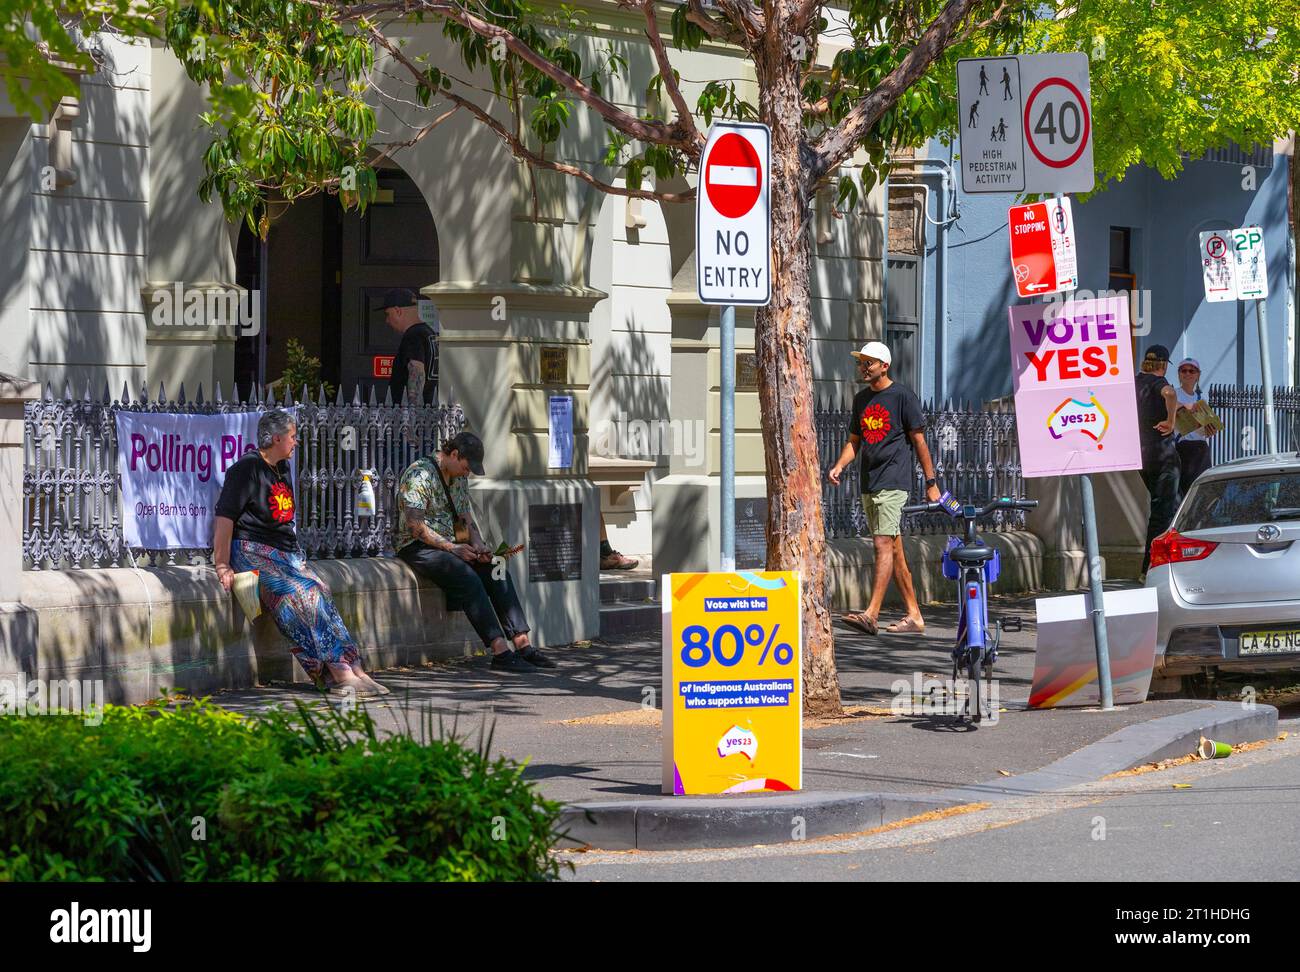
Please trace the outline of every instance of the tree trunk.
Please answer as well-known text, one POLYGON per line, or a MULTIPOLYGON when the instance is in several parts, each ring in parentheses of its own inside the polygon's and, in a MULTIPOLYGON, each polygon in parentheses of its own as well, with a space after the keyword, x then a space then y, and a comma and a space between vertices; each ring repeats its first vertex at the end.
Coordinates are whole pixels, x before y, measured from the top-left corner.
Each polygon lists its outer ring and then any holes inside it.
MULTIPOLYGON (((755 336, 768 497, 767 569, 798 571, 801 579, 804 711, 809 714, 837 713, 841 707, 828 602, 820 464, 814 421, 814 401, 811 360, 810 248, 805 220, 811 209, 811 153, 803 138, 799 64, 787 49, 790 38, 771 28, 754 56, 760 94, 760 119, 771 128, 771 170, 772 285, 770 306, 757 310, 755 336)), ((768 5, 768 18, 781 21, 790 0, 768 5)))

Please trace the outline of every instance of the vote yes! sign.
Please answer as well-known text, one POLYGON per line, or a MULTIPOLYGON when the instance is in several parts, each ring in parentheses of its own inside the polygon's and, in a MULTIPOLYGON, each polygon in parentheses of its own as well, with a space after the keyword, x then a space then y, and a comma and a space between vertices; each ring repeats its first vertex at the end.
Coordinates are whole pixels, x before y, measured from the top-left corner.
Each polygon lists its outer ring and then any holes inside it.
POLYGON ((702 303, 764 306, 770 302, 770 132, 765 124, 725 122, 712 125, 701 160, 699 185, 697 191, 697 222, 696 249, 697 293, 702 303))
POLYGON ((1036 477, 1136 469, 1141 467, 1128 302, 1123 296, 1106 299, 1020 305, 1010 308, 1011 357, 1019 443, 1024 477, 1036 477))

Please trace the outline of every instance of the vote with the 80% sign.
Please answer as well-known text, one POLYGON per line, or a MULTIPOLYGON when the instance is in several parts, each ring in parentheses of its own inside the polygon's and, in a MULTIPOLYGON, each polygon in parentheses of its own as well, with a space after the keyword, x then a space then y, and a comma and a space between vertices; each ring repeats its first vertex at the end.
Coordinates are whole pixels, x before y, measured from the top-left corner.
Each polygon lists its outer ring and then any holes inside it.
POLYGON ((788 642, 782 642, 773 646, 780 627, 779 623, 774 625, 768 634, 760 624, 749 624, 743 631, 735 625, 728 624, 715 628, 710 639, 709 629, 702 625, 689 625, 682 631, 683 643, 680 656, 683 663, 690 667, 703 667, 713 660, 725 667, 737 665, 744 656, 746 645, 753 647, 764 646, 758 665, 764 665, 770 656, 777 665, 788 665, 794 659, 794 650, 788 642))

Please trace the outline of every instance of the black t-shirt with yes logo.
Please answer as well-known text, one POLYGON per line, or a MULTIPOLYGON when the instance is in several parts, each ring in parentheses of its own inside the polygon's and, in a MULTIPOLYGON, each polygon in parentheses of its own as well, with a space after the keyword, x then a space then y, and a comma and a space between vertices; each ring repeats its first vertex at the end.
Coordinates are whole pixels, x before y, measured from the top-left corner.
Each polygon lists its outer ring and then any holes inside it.
POLYGON ((868 387, 860 390, 854 398, 850 432, 860 436, 861 484, 863 492, 873 493, 885 490, 902 490, 910 492, 913 484, 914 462, 911 447, 905 434, 924 428, 924 416, 919 399, 913 391, 895 382, 879 392, 868 387))
POLYGON ((274 468, 256 451, 252 451, 230 466, 226 473, 221 493, 215 508, 215 514, 235 521, 232 539, 266 544, 287 552, 296 552, 298 548, 295 524, 296 507, 288 460, 282 461, 274 468))

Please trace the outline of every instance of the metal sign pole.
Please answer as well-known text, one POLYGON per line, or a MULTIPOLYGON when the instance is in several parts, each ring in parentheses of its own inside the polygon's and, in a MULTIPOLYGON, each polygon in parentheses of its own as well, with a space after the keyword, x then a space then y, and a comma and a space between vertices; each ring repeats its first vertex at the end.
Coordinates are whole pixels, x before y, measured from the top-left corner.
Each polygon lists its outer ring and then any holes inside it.
MULTIPOLYGON (((1102 566, 1098 543, 1096 513, 1093 487, 1090 476, 1086 473, 1079 476, 1082 497, 1085 550, 1088 562, 1089 585, 1092 605, 1091 616, 1097 664, 1101 712, 1115 710, 1109 659, 1108 635, 1106 626, 1102 566)), ((1063 194, 1059 192, 1054 195, 1057 200, 1063 199, 1063 194)))
POLYGON ((721 312, 721 389, 721 495, 720 504, 721 548, 720 569, 725 572, 734 571, 735 567, 735 381, 735 305, 723 305, 721 312))
POLYGON ((1091 614, 1097 662, 1101 711, 1115 710, 1109 658, 1108 635, 1106 625, 1102 576, 1102 563, 1099 551, 1093 488, 1090 475, 1084 474, 1079 477, 1083 503, 1083 515, 1085 535, 1085 548, 1088 560, 1089 579, 1092 604, 1091 614))
POLYGON ((1270 454, 1276 454, 1278 450, 1273 410, 1273 388, 1270 359, 1268 352, 1267 321, 1266 299, 1262 297, 1256 300, 1258 339, 1261 360, 1263 387, 1263 406, 1266 437, 1270 454))

